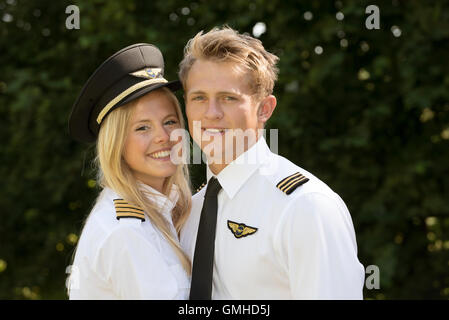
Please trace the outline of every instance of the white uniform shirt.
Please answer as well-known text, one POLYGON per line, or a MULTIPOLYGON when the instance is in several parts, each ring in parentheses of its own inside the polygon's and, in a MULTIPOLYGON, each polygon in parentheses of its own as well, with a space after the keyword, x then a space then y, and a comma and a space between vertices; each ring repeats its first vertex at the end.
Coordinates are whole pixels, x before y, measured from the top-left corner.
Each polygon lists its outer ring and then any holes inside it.
MULTIPOLYGON (((260 138, 257 143, 222 170, 216 177, 223 188, 218 195, 218 205, 214 263, 212 299, 362 299, 365 271, 357 256, 357 247, 354 229, 350 214, 342 199, 325 184, 313 175, 284 158, 271 152, 264 139, 260 138), (298 171, 311 180, 295 189, 289 196, 276 187, 277 183, 286 177, 298 171), (235 223, 257 228, 256 232, 237 238, 228 225, 229 221, 235 223)), ((192 261, 194 253, 199 221, 205 193, 206 186, 193 196, 192 211, 181 233, 181 245, 192 261)), ((214 174, 207 167, 207 180, 214 174)))
MULTIPOLYGON (((81 235, 71 270, 69 299, 188 299, 190 281, 179 260, 169 243, 163 236, 152 224, 146 215, 143 223, 140 219, 132 218, 123 218, 117 220, 113 200, 122 198, 109 188, 105 188, 101 193, 97 202, 88 218, 81 235)), ((177 187, 174 186, 168 198, 151 187, 141 184, 143 190, 160 195, 152 197, 163 215, 169 223, 172 233, 177 238, 171 217, 171 212, 176 203, 178 196, 177 187)))

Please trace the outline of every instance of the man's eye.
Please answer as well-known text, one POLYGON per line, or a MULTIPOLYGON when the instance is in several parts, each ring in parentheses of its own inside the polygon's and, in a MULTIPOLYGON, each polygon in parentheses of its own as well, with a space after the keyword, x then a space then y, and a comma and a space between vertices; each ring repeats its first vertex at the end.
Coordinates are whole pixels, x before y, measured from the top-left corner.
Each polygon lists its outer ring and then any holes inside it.
POLYGON ((223 98, 227 101, 235 101, 238 99, 232 96, 226 96, 223 98))
POLYGON ((196 96, 191 99, 194 101, 202 101, 206 98, 203 96, 196 96))

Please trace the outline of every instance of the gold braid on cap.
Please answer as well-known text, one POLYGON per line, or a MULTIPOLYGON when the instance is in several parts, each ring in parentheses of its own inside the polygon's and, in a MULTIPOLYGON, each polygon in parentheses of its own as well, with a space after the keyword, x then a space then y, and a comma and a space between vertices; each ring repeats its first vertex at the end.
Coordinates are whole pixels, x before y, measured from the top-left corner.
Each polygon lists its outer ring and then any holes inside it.
POLYGON ((158 83, 167 83, 168 81, 162 77, 162 68, 145 68, 129 74, 140 78, 149 79, 138 83, 130 87, 117 96, 108 103, 102 110, 99 114, 97 118, 97 123, 100 124, 105 116, 111 109, 116 104, 128 95, 148 85, 158 83))
POLYGON ((152 79, 143 81, 136 84, 130 87, 117 96, 113 99, 104 107, 100 113, 97 118, 97 122, 99 125, 107 113, 111 110, 111 108, 125 97, 141 88, 151 84, 160 83, 165 83, 169 82, 166 79, 162 78, 155 78, 157 79, 152 79))

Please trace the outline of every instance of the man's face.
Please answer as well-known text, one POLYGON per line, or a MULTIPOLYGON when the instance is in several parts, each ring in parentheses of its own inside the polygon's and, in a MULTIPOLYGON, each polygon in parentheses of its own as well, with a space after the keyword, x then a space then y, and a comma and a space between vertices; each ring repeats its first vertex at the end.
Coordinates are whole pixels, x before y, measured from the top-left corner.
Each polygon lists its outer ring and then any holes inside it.
POLYGON ((254 139, 245 139, 243 150, 236 146, 236 140, 242 139, 242 134, 256 134, 258 128, 262 128, 264 124, 259 121, 257 113, 258 109, 258 102, 253 96, 249 85, 250 77, 234 62, 216 62, 205 60, 199 60, 194 63, 189 72, 186 81, 185 95, 186 111, 190 132, 194 140, 208 156, 209 160, 214 159, 223 163, 228 163, 233 160, 255 143, 254 139))

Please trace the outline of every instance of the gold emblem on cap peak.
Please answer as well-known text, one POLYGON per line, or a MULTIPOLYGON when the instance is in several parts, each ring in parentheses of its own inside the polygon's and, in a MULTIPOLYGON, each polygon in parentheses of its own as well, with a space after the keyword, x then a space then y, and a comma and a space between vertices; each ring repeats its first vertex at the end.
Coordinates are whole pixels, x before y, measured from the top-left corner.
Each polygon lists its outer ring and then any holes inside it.
POLYGON ((143 78, 148 79, 152 79, 162 77, 162 68, 145 68, 129 74, 134 76, 143 78))

